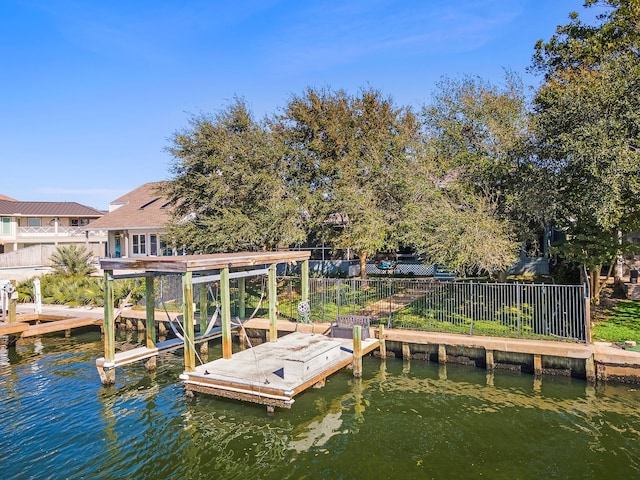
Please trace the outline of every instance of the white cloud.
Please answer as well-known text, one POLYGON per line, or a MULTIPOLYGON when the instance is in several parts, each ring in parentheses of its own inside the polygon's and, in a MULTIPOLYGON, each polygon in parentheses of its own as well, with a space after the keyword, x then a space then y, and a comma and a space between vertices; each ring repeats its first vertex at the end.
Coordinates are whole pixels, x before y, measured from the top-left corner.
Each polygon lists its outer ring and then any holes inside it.
POLYGON ((520 1, 507 2, 495 0, 473 2, 465 1, 414 2, 370 1, 349 2, 345 5, 335 6, 333 2, 314 3, 312 8, 296 12, 287 18, 286 26, 279 32, 278 40, 268 44, 270 61, 289 70, 304 69, 321 70, 336 65, 351 63, 373 55, 398 54, 410 56, 438 53, 443 54, 470 51, 480 48, 493 38, 498 27, 515 19, 522 9, 520 1))

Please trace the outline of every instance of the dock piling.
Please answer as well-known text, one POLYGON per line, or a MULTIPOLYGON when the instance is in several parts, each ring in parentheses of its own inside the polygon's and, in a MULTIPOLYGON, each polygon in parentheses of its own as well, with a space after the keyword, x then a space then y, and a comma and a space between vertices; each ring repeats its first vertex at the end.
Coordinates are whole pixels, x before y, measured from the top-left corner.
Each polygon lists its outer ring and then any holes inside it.
POLYGON ((534 354, 534 359, 533 357, 534 363, 534 375, 537 377, 541 376, 543 372, 542 365, 542 356, 538 354, 534 354))
POLYGON ((378 338, 380 347, 380 355, 382 358, 386 358, 387 354, 386 349, 385 337, 384 326, 385 325, 379 325, 378 334, 378 338))
POLYGON ((362 377, 362 327, 359 325, 355 325, 353 328, 353 342, 354 346, 353 351, 353 376, 357 378, 362 377))

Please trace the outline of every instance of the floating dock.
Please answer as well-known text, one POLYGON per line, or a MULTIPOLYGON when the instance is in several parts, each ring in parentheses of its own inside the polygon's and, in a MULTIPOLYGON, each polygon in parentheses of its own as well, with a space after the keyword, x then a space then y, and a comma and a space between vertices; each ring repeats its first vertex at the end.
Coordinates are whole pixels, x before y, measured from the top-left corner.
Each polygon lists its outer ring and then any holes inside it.
MULTIPOLYGON (((328 376, 343 368, 352 364, 354 360, 354 341, 347 339, 331 338, 323 335, 297 332, 278 338, 277 342, 267 342, 236 353, 229 359, 219 359, 196 367, 194 371, 183 373, 180 377, 183 381, 188 392, 200 392, 222 397, 266 405, 271 412, 275 407, 291 408, 295 396, 309 388, 323 386, 328 376)), ((379 347, 378 339, 373 339, 362 340, 360 354, 365 355, 379 347)))

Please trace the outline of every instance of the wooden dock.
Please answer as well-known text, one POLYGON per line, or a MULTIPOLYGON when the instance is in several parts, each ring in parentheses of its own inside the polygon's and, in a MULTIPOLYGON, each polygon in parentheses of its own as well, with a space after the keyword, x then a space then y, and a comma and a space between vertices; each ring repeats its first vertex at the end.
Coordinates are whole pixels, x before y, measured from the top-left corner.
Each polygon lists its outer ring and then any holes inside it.
POLYGON ((37 314, 19 315, 19 321, 13 322, 0 322, 0 335, 12 335, 24 338, 42 335, 50 333, 61 332, 68 334, 73 329, 90 326, 102 326, 102 320, 90 317, 75 317, 37 314))
MULTIPOLYGON (((183 381, 188 392, 198 392, 265 405, 272 411, 275 407, 290 408, 294 402, 294 397, 310 387, 323 385, 328 376, 353 363, 354 359, 354 341, 347 339, 336 339, 317 334, 294 332, 279 338, 276 342, 267 342, 236 353, 229 359, 218 359, 195 368, 195 371, 183 373, 180 377, 183 381)), ((378 348, 379 343, 377 339, 362 340, 361 354, 364 355, 378 348)))

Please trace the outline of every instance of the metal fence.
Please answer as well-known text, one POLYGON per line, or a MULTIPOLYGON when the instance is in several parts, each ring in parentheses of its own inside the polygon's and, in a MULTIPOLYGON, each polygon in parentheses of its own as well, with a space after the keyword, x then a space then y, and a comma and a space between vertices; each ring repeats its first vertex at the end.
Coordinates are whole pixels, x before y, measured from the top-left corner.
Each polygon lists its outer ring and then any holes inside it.
MULTIPOLYGON (((232 317, 246 318, 250 316, 268 316, 268 294, 266 277, 251 277, 245 279, 244 296, 244 301, 241 302, 240 297, 239 279, 230 279, 230 304, 232 317)), ((181 311, 183 302, 182 277, 178 274, 167 274, 155 277, 155 289, 156 293, 155 308, 162 310, 181 311)), ((220 304, 220 281, 208 283, 205 289, 209 306, 209 315, 213 314, 216 304, 220 304)), ((201 290, 196 287, 193 291, 193 300, 196 305, 200 305, 200 298, 201 290)), ((144 306, 146 302, 143 295, 138 301, 139 305, 144 306)))
MULTIPOLYGON (((372 317, 374 323, 382 323, 389 327, 453 333, 587 342, 587 294, 583 285, 558 285, 511 283, 447 282, 430 279, 409 279, 387 278, 353 279, 311 278, 309 286, 310 321, 330 322, 340 314, 365 315, 372 317)), ((231 316, 246 317, 253 315, 268 316, 268 295, 265 277, 246 278, 244 308, 240 308, 238 280, 231 280, 231 316)), ((299 277, 278 277, 278 312, 280 318, 295 321, 302 320, 298 312, 298 305, 301 300, 301 281, 299 277)), ((168 275, 158 279, 158 301, 180 305, 183 301, 180 275, 168 275)), ((219 282, 209 284, 207 296, 212 305, 218 302, 219 282)), ((199 302, 199 289, 194 289, 194 301, 199 302)))
MULTIPOLYGON (((587 342, 587 299, 584 285, 558 285, 511 283, 443 282, 430 279, 339 279, 311 278, 310 283, 311 321, 331 321, 339 314, 367 315, 391 328, 403 328, 442 332, 526 338, 541 338, 587 342)), ((294 308, 297 297, 290 292, 299 292, 299 279, 290 278, 280 283, 282 289, 288 289, 287 301, 283 301, 279 292, 280 311, 287 310, 289 318, 298 316, 294 308)))

